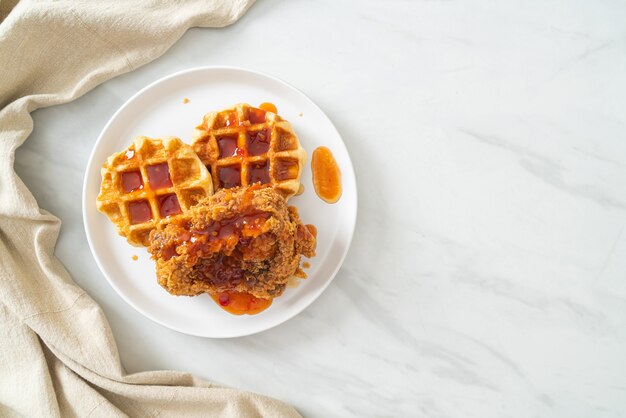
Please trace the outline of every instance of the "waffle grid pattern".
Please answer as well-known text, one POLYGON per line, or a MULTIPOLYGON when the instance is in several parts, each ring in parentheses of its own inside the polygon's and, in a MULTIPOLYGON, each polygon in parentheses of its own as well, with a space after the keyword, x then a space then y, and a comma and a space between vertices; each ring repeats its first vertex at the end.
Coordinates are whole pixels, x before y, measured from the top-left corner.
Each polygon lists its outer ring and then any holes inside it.
POLYGON ((108 216, 117 227, 119 234, 126 237, 129 243, 136 246, 149 246, 149 234, 162 220, 187 211, 201 199, 213 193, 212 180, 207 170, 191 147, 177 138, 152 139, 144 137, 139 137, 134 140, 132 145, 122 152, 112 155, 102 167, 102 181, 101 190, 97 200, 99 210, 108 216), (160 184, 153 183, 159 170, 160 184), (166 165, 167 175, 162 173, 166 165), (129 183, 124 176, 131 178, 129 183))
POLYGON ((256 182, 271 185, 288 198, 298 193, 300 186, 300 178, 307 156, 289 122, 274 113, 255 108, 245 104, 238 104, 232 108, 204 115, 202 123, 196 128, 196 135, 193 144, 194 149, 211 174, 214 190, 242 185, 246 186, 256 182))

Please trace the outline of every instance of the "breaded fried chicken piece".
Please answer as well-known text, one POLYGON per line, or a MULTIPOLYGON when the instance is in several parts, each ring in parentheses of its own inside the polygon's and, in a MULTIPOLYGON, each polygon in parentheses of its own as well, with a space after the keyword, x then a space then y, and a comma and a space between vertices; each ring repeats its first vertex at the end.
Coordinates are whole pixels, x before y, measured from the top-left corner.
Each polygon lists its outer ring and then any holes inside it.
POLYGON ((182 217, 151 232, 149 250, 157 265, 157 276, 159 284, 172 294, 193 296, 206 292, 215 294, 228 291, 247 292, 258 298, 271 299, 283 293, 287 283, 292 276, 304 276, 299 266, 301 255, 311 257, 315 255, 315 227, 302 225, 296 207, 288 207, 284 198, 272 188, 255 186, 223 189, 202 201, 182 217))

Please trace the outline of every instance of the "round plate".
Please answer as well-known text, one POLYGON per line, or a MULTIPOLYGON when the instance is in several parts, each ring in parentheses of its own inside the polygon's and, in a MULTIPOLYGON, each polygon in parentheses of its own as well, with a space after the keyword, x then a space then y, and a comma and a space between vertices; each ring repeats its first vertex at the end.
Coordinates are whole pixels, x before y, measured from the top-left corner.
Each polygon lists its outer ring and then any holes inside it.
POLYGON ((273 77, 250 70, 226 67, 203 67, 180 72, 156 81, 133 96, 115 113, 98 138, 87 165, 83 189, 83 218, 89 245, 99 267, 112 286, 124 300, 144 315, 158 323, 175 330, 197 336, 224 338, 248 335, 271 328, 295 316, 315 300, 329 284, 341 266, 350 245, 356 221, 357 203, 356 183, 351 160, 339 134, 327 116, 305 95, 293 87, 273 77), (153 137, 176 136, 189 143, 194 130, 205 113, 229 107, 241 101, 256 106, 263 102, 275 103, 280 115, 290 121, 309 157, 301 179, 306 191, 302 195, 291 198, 288 204, 297 206, 303 223, 312 223, 318 227, 317 256, 309 260, 311 267, 306 270, 308 278, 299 282, 297 287, 289 288, 265 311, 256 315, 234 316, 224 311, 206 294, 194 297, 172 296, 157 284, 155 266, 145 248, 132 247, 117 234, 113 224, 95 208, 101 181, 100 168, 108 156, 127 147, 135 136, 142 135, 153 137), (331 148, 342 172, 343 195, 337 204, 328 205, 318 198, 314 191, 311 178, 310 157, 315 148, 323 145, 331 148))

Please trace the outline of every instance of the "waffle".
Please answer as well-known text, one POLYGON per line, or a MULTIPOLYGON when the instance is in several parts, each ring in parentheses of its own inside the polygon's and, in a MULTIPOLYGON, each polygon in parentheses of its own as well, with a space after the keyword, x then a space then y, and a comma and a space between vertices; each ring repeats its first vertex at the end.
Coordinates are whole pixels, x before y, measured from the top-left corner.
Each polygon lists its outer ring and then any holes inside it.
POLYGON ((201 124, 197 127, 193 147, 196 152, 211 174, 215 190, 258 183, 271 185, 287 199, 298 193, 300 186, 300 178, 307 156, 289 122, 274 113, 255 108, 247 104, 238 104, 231 108, 206 114, 201 124))
POLYGON ((211 177, 191 147, 177 138, 152 139, 140 136, 125 150, 109 157, 101 169, 102 179, 100 193, 97 198, 97 208, 115 224, 120 235, 126 237, 129 243, 136 246, 149 246, 149 233, 164 219, 168 219, 188 210, 204 197, 212 195, 213 190, 211 177))

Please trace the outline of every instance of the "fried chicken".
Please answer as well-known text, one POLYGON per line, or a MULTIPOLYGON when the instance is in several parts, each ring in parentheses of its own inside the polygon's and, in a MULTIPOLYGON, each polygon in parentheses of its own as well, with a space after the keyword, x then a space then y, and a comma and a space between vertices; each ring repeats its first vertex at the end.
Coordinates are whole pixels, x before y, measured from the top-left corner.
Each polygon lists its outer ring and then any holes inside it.
POLYGON ((302 225, 296 207, 288 207, 284 198, 272 187, 255 186, 224 189, 205 199, 180 218, 151 232, 149 250, 157 266, 157 276, 159 284, 172 294, 194 296, 205 292, 214 294, 230 291, 245 292, 259 298, 270 299, 282 294, 291 276, 304 276, 300 267, 301 255, 311 257, 315 255, 315 227, 302 225))

